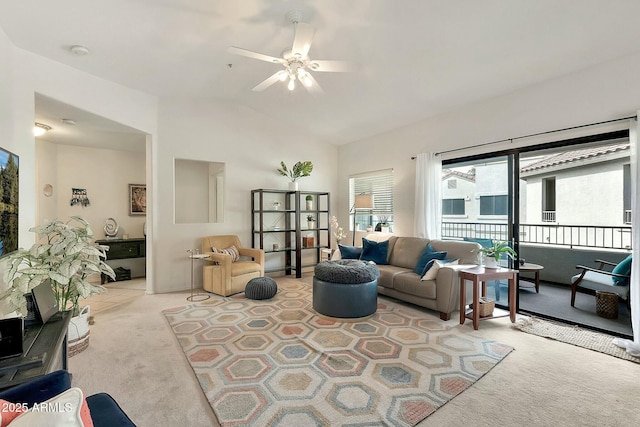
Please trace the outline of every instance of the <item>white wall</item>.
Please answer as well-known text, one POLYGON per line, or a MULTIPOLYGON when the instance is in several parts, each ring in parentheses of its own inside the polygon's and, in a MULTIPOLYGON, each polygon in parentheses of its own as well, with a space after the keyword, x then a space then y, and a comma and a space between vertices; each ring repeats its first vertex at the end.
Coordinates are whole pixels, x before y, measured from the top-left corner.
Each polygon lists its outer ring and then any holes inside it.
POLYGON ((131 238, 143 236, 143 225, 146 220, 146 216, 129 216, 129 207, 128 200, 129 184, 145 184, 145 153, 81 147, 50 143, 45 141, 37 141, 36 146, 36 161, 38 173, 36 197, 39 203, 38 216, 38 225, 53 219, 65 220, 72 216, 81 216, 91 224, 96 240, 105 238, 104 229, 105 221, 110 217, 115 219, 119 226, 118 237, 128 233, 131 238), (90 202, 89 206, 70 206, 71 188, 85 188, 90 202), (53 185, 54 191, 52 197, 46 197, 41 190, 47 183, 53 185), (53 165, 55 166, 55 174, 42 174, 53 165))
MULTIPOLYGON (((15 129, 12 145, 6 145, 21 157, 21 228, 20 245, 26 247, 33 243, 33 237, 26 230, 37 222, 36 205, 41 189, 36 180, 35 143, 31 130, 34 120, 34 94, 38 93, 126 125, 148 134, 146 160, 147 203, 147 266, 148 292, 165 292, 189 288, 189 265, 185 250, 200 246, 199 239, 204 235, 229 233, 238 234, 245 245, 250 246, 250 190, 256 188, 286 188, 288 182, 274 171, 282 159, 289 164, 299 160, 313 160, 315 168, 312 176, 300 181, 303 189, 336 192, 337 148, 323 142, 304 137, 302 132, 291 125, 277 125, 249 110, 231 106, 215 100, 162 100, 159 105, 157 98, 95 77, 11 46, 3 35, 0 39, 0 58, 6 56, 10 60, 2 62, 0 91, 11 92, 9 99, 3 98, 0 108, 6 109, 11 118, 1 131, 10 139, 11 125, 15 129), (173 158, 226 162, 225 222, 218 224, 173 224, 173 158), (157 123, 162 123, 161 129, 157 130, 157 123)), ((69 196, 64 193, 72 185, 73 175, 69 175, 69 182, 60 182, 63 172, 52 167, 42 171, 43 180, 56 175, 61 187, 56 204, 59 208, 69 196)), ((93 204, 99 202, 97 190, 89 194, 93 204)), ((133 224, 130 233, 134 237, 137 225, 133 224)))
MULTIPOLYGON (((640 87, 637 83, 637 75, 640 68, 640 54, 636 54, 499 97, 473 105, 377 136, 339 147, 338 202, 344 212, 339 217, 341 224, 347 221, 348 177, 352 174, 387 168, 395 168, 395 202, 394 229, 399 235, 413 235, 415 163, 409 157, 419 152, 438 152, 553 130, 635 115, 640 105, 640 87)), ((512 144, 504 143, 442 155, 444 159, 497 150, 531 143, 523 139, 512 144)))
MULTIPOLYGON (((200 237, 218 234, 238 234, 244 246, 251 247, 251 219, 250 190, 259 188, 274 189, 286 189, 289 181, 275 172, 281 160, 290 165, 300 160, 311 160, 315 166, 311 176, 299 180, 301 189, 313 191, 328 191, 335 195, 337 170, 337 147, 309 138, 291 125, 280 125, 250 110, 218 101, 205 99, 193 100, 161 99, 158 120, 161 143, 156 165, 160 172, 157 177, 159 192, 155 226, 160 230, 163 242, 156 255, 162 262, 157 265, 157 292, 189 288, 190 264, 185 250, 192 248, 200 248, 200 237), (175 158, 225 163, 225 202, 224 223, 213 223, 174 224, 173 170, 175 158)), ((195 277, 200 281, 200 268, 195 277)))
MULTIPOLYGON (((38 198, 42 193, 36 180, 38 174, 36 168, 35 141, 32 131, 34 120, 35 94, 39 93, 63 102, 121 123, 151 135, 156 135, 157 105, 156 98, 90 75, 17 48, 9 43, 4 35, 0 33, 0 110, 7 112, 0 123, 4 123, 4 117, 9 117, 9 123, 4 125, 0 124, 0 137, 11 142, 3 145, 20 156, 20 227, 19 246, 30 247, 34 242, 35 236, 27 230, 38 222, 36 217, 38 198)), ((59 172, 51 167, 42 170, 41 176, 48 179, 59 172)), ((156 141, 152 138, 147 138, 148 154, 156 141)), ((147 176, 151 172, 147 161, 147 176)), ((149 278, 150 269, 148 264, 147 270, 149 278)))

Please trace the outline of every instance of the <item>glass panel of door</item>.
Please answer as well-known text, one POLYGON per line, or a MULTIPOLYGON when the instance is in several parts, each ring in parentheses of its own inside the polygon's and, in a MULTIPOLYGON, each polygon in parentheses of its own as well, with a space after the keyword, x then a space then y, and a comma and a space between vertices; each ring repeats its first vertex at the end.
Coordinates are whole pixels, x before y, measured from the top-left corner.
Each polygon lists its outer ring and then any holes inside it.
MULTIPOLYGON (((452 163, 444 162, 442 168, 442 197, 443 201, 442 222, 442 238, 473 241, 484 247, 492 246, 496 242, 506 242, 515 249, 516 241, 514 237, 514 218, 517 218, 518 207, 514 203, 514 193, 518 190, 516 181, 517 173, 514 166, 517 162, 517 154, 481 158, 465 159, 452 163)), ((487 282, 487 298, 496 301, 497 306, 508 310, 508 284, 506 280, 487 282)), ((499 259, 499 264, 504 267, 512 267, 513 263, 508 257, 504 256, 499 259)))

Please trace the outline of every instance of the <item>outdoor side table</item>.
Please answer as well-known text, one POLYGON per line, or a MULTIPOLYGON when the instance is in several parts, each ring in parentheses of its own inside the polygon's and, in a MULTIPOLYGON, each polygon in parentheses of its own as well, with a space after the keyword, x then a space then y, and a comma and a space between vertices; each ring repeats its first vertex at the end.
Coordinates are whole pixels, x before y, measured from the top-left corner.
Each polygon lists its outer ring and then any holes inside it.
POLYGON ((540 271, 545 268, 541 265, 525 262, 524 264, 517 266, 520 273, 534 273, 534 278, 532 279, 530 278, 520 277, 520 280, 533 283, 537 294, 539 292, 540 278, 540 271))
POLYGON ((517 284, 516 282, 518 270, 503 268, 492 269, 481 266, 459 271, 460 283, 460 324, 464 324, 467 318, 472 319, 474 331, 478 329, 480 320, 503 317, 508 315, 493 315, 481 318, 479 310, 480 297, 486 297, 486 281, 508 279, 508 294, 509 314, 511 322, 514 323, 516 319, 516 294, 517 284), (473 308, 467 312, 466 308, 466 290, 465 281, 467 280, 471 281, 473 290, 473 308), (479 289, 481 283, 483 289, 479 289))

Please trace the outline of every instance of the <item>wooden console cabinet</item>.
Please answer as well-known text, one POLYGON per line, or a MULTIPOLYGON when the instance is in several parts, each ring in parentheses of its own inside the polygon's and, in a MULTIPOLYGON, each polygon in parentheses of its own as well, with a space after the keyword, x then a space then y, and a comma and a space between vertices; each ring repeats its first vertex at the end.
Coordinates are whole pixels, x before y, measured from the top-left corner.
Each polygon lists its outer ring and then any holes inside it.
MULTIPOLYGON (((106 263, 110 265, 112 268, 121 267, 127 267, 132 270, 131 267, 127 265, 127 260, 132 260, 146 257, 146 238, 130 238, 128 239, 116 239, 96 240, 96 243, 109 247, 107 254, 106 263)), ((137 277, 144 277, 145 273, 142 267, 138 265, 138 274, 132 271, 130 278, 137 277)), ((106 283, 107 279, 103 274, 102 282, 106 283)))

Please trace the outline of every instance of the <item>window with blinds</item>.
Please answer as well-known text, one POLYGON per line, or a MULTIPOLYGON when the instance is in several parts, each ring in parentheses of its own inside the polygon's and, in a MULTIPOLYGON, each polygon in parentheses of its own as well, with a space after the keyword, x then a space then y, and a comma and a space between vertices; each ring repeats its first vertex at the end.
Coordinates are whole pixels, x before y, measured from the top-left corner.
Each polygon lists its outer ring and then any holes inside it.
MULTIPOLYGON (((393 188, 394 180, 393 169, 387 169, 385 170, 377 171, 354 175, 349 178, 349 206, 352 207, 355 202, 355 196, 361 194, 369 194, 373 195, 374 203, 374 209, 358 209, 356 213, 356 223, 360 230, 364 230, 368 226, 374 226, 380 222, 386 222, 391 225, 392 224, 394 208, 393 201, 393 188)), ((353 228, 353 217, 351 216, 350 227, 353 228)))

